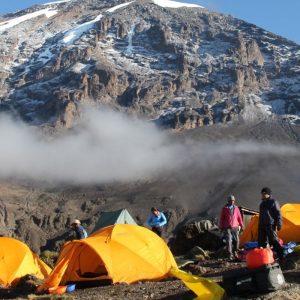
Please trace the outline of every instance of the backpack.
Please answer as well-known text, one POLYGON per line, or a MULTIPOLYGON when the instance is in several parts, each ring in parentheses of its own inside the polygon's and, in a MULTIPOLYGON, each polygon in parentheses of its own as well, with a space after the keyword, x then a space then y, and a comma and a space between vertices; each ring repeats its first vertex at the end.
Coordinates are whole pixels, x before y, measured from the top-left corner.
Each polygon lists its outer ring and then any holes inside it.
POLYGON ((165 216, 167 221, 167 225, 168 224, 171 217, 171 212, 167 211, 162 211, 162 212, 165 216))

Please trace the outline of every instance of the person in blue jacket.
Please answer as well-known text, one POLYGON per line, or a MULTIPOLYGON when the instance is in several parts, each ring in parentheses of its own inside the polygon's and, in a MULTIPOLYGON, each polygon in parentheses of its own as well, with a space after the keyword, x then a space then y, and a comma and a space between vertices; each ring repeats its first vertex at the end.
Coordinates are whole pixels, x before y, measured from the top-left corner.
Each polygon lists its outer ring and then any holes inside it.
POLYGON ((86 231, 81 224, 80 220, 76 219, 71 223, 71 227, 74 231, 76 236, 76 239, 84 239, 88 237, 88 235, 86 231))
POLYGON ((167 224, 167 220, 166 217, 163 212, 160 212, 157 208, 153 207, 151 209, 151 214, 146 223, 147 223, 147 225, 151 227, 152 231, 156 233, 158 236, 162 236, 163 228, 163 226, 167 224))

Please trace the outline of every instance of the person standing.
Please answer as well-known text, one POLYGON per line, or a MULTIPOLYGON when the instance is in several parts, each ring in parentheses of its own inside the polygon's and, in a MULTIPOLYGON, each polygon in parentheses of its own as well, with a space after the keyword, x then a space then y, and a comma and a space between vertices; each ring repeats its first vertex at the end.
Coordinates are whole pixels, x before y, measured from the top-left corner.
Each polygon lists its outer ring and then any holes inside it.
POLYGON ((230 259, 237 258, 237 252, 239 248, 239 233, 243 228, 243 222, 240 210, 235 204, 235 196, 231 194, 228 198, 227 204, 222 208, 220 216, 219 227, 223 231, 226 242, 226 248, 230 259))
POLYGON ((76 237, 76 239, 84 239, 88 237, 88 235, 86 231, 81 224, 80 220, 76 219, 71 223, 71 227, 73 231, 74 230, 76 237))
POLYGON ((163 230, 163 226, 167 224, 167 220, 163 212, 160 212, 157 208, 153 207, 151 209, 151 214, 147 221, 146 220, 147 225, 151 227, 152 231, 154 232, 161 237, 162 235, 163 230))
POLYGON ((261 191, 261 198, 262 200, 259 209, 258 239, 258 246, 265 248, 269 245, 273 247, 277 254, 279 259, 283 258, 284 254, 284 248, 280 245, 276 230, 277 231, 280 231, 282 226, 282 218, 279 203, 272 197, 272 193, 271 189, 267 187, 263 187, 261 191))

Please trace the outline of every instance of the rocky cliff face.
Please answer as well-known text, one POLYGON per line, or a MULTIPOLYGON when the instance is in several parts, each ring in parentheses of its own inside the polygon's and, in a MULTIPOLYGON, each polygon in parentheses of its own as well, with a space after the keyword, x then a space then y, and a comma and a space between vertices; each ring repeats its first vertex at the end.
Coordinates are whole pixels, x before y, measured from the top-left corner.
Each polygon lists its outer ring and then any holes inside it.
POLYGON ((3 17, 0 24, 0 49, 1 53, 0 64, 1 109, 16 112, 25 120, 33 124, 44 124, 71 127, 79 112, 80 104, 89 102, 103 104, 152 120, 161 126, 169 128, 186 129, 231 121, 239 117, 250 120, 259 116, 278 115, 295 123, 299 122, 300 108, 299 100, 300 84, 300 46, 253 25, 231 17, 211 12, 201 7, 183 7, 177 8, 163 7, 152 1, 131 1, 72 0, 38 6, 3 17))

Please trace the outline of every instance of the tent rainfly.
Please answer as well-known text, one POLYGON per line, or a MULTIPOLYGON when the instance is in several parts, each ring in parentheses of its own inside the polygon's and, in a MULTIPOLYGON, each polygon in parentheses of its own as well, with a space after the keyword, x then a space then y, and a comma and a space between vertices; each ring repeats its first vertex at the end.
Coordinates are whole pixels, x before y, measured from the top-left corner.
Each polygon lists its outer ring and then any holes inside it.
POLYGON ((39 288, 39 290, 46 290, 49 288, 73 282, 95 281, 109 279, 113 283, 121 282, 126 283, 131 283, 142 280, 155 280, 167 277, 171 267, 178 268, 173 256, 165 242, 157 235, 150 230, 141 226, 129 224, 116 224, 104 228, 94 233, 86 239, 69 242, 65 243, 61 251, 55 267, 49 276, 39 288))
POLYGON ((135 220, 133 218, 130 214, 127 209, 121 209, 119 210, 107 212, 101 212, 100 216, 93 230, 93 232, 110 225, 119 224, 136 224, 135 220))
POLYGON ((20 241, 12 238, 6 237, 0 237, 0 285, 7 287, 17 284, 20 278, 28 274, 34 275, 38 278, 43 279, 47 277, 51 271, 51 268, 49 267, 42 261, 39 258, 36 254, 32 252, 28 246, 20 241))
MULTIPOLYGON (((300 242, 300 204, 286 204, 281 207, 282 219, 282 229, 278 233, 278 237, 282 239, 286 243, 292 241, 296 242, 300 242)), ((259 215, 254 215, 251 219, 250 223, 248 224, 240 238, 240 246, 244 245, 247 241, 257 241, 258 237, 258 225, 259 215)))

